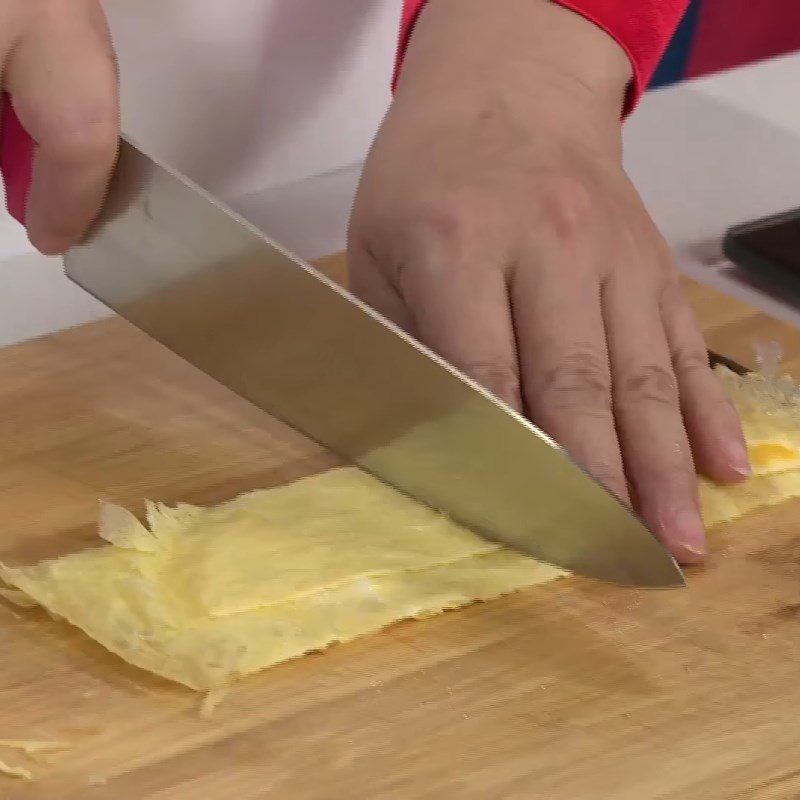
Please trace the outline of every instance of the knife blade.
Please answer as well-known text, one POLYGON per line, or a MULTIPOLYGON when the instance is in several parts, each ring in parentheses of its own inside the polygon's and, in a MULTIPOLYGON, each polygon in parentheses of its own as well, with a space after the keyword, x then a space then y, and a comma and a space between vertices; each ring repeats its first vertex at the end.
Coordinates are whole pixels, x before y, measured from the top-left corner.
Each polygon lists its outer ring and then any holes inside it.
POLYGON ((644 524, 568 458, 562 449, 543 432, 307 264, 303 263, 177 172, 151 159, 125 138, 104 208, 84 241, 65 254, 65 269, 70 279, 158 341, 242 397, 384 481, 490 539, 572 572, 622 584, 662 587, 683 585, 683 576, 677 564, 644 524))

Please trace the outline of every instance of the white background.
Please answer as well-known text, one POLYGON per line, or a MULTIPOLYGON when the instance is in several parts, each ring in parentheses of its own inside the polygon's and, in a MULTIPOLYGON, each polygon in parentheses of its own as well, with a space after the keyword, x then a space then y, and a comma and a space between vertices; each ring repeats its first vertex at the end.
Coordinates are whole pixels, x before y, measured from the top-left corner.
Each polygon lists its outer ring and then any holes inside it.
MULTIPOLYGON (((390 98, 389 87, 400 9, 399 0, 104 0, 120 59, 124 129, 145 149, 182 170, 307 259, 342 248, 347 217, 359 167, 390 98)), ((719 268, 718 243, 726 225, 800 203, 800 55, 650 93, 626 128, 626 166, 677 254, 681 267, 700 279, 717 284, 789 320, 799 322, 795 311, 745 286, 719 268)), ((0 214, 0 345, 87 320, 105 311, 62 276, 59 261, 34 255, 17 224, 0 214)))

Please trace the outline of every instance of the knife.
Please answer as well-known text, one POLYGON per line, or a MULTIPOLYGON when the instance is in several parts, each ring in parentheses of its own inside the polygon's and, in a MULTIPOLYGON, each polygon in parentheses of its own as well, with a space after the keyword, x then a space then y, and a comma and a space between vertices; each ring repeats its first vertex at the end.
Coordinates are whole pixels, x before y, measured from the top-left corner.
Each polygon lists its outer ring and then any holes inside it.
POLYGON ((619 584, 662 587, 683 585, 683 576, 674 559, 640 520, 577 466, 551 438, 416 341, 222 205, 179 173, 151 159, 125 138, 103 210, 84 241, 64 256, 67 276, 146 333, 242 397, 384 481, 487 538, 564 569, 619 584))

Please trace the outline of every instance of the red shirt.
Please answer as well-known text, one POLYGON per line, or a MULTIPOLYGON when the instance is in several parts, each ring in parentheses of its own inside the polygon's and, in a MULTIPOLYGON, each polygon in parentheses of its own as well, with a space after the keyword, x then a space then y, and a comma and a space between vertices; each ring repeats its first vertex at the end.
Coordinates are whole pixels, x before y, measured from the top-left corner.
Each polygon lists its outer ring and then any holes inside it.
MULTIPOLYGON (((632 106, 636 102, 648 84, 669 41, 688 5, 689 0, 556 0, 557 3, 585 17, 614 37, 630 58, 634 73, 633 90, 631 94, 632 106)), ((404 0, 400 44, 396 70, 399 67, 415 21, 427 0, 404 0)))
MULTIPOLYGON (((560 4, 585 16, 613 36, 628 54, 634 67, 634 82, 632 96, 634 102, 645 88, 689 0, 558 0, 560 4)), ((23 129, 14 113, 7 95, 4 95, 2 113, 0 120, 0 167, 5 181, 9 211, 20 221, 24 220, 25 204, 31 176, 34 144, 23 129)), ((398 52, 398 67, 417 16, 426 0, 404 0, 400 44, 398 52)))

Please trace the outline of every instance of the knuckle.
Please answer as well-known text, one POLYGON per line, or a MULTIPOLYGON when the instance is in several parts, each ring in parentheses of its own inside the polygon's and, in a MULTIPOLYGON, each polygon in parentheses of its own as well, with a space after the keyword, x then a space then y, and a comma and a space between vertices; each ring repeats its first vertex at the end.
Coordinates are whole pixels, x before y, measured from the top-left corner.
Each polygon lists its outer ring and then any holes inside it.
POLYGON ((536 405, 545 410, 583 412, 607 417, 612 415, 611 384, 606 360, 592 350, 579 350, 565 358, 558 364, 543 374, 540 387, 535 399, 536 405))
POLYGON ((486 213, 486 204, 475 192, 463 190, 452 190, 420 203, 415 222, 415 228, 424 241, 431 242, 451 253, 467 255, 479 239, 486 213))
POLYGON ((540 188, 540 209, 546 222, 561 240, 569 240, 585 231, 594 212, 593 193, 586 179, 567 173, 559 173, 548 176, 543 182, 540 188))
POLYGON ((679 400, 677 382, 672 370, 657 364, 645 364, 622 376, 620 389, 627 403, 656 403, 664 405, 676 405, 679 400))
POLYGON ((109 98, 53 113, 51 123, 45 127, 39 144, 46 148, 52 157, 66 163, 82 164, 88 161, 110 158, 116 150, 119 127, 119 117, 115 101, 109 98))
POLYGON ((476 362, 463 363, 460 370, 470 377, 483 387, 502 400, 516 403, 520 392, 520 384, 517 371, 509 365, 498 363, 476 362))
POLYGON ((695 346, 675 345, 673 353, 673 362, 675 372, 679 374, 679 377, 699 376, 703 376, 707 373, 711 373, 707 351, 703 348, 699 348, 695 346))

